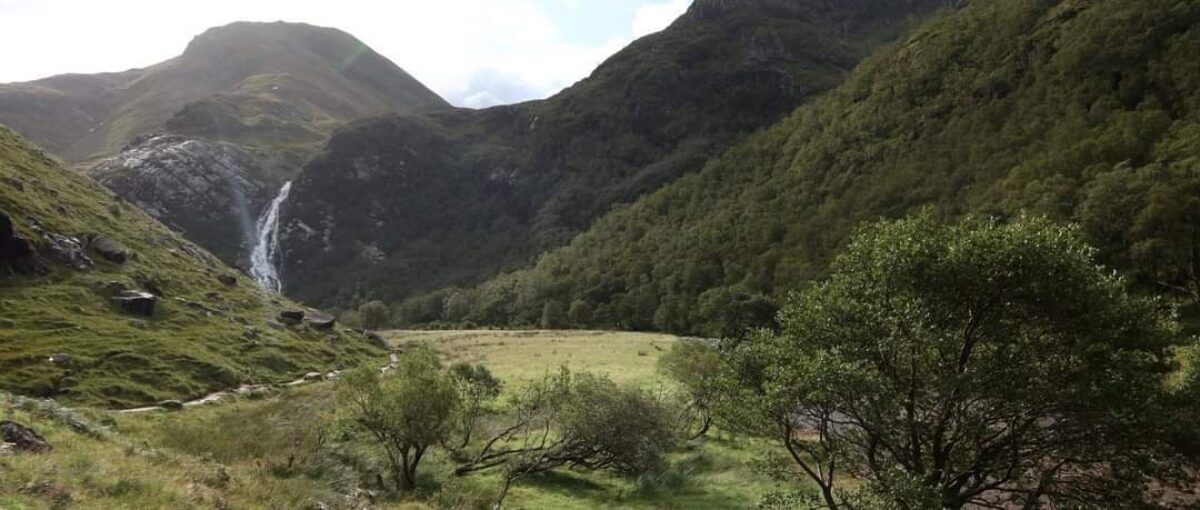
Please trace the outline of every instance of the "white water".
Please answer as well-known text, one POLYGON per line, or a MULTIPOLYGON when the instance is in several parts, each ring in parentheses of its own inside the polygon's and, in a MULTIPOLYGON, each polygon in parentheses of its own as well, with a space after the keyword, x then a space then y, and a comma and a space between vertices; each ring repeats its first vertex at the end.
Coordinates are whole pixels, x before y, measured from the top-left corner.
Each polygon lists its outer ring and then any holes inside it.
POLYGON ((251 264, 250 273, 263 289, 271 292, 280 293, 282 289, 282 282, 279 277, 276 265, 279 255, 279 213, 281 205, 287 200, 291 187, 290 180, 281 189, 278 195, 263 212, 257 221, 256 243, 251 255, 251 264))

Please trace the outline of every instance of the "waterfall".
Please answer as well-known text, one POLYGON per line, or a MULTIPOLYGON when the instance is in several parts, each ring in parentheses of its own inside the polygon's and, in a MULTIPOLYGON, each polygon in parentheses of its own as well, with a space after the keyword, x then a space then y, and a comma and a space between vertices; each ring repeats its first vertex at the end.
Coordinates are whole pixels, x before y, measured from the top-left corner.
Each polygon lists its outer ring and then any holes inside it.
POLYGON ((268 291, 278 293, 282 292, 282 282, 279 277, 276 264, 281 256, 279 249, 279 212, 282 204, 287 200, 292 185, 290 181, 283 185, 278 195, 263 212, 257 221, 256 243, 251 254, 251 275, 259 284, 262 288, 268 291))

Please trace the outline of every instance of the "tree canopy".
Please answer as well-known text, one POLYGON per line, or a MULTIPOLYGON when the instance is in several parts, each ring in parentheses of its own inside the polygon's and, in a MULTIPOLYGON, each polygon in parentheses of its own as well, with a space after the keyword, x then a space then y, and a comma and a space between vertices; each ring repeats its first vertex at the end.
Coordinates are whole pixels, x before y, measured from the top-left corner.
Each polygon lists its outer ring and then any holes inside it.
POLYGON ((1178 333, 1157 302, 1128 293, 1125 281, 1095 262, 1096 252, 1085 243, 1077 229, 1026 217, 1007 223, 976 219, 946 225, 925 214, 862 228, 832 265, 831 277, 793 296, 781 313, 782 331, 756 334, 733 351, 735 360, 723 415, 740 427, 779 439, 802 470, 822 488, 823 503, 829 508, 850 507, 855 496, 840 491, 834 481, 840 472, 860 473, 868 482, 864 493, 882 504, 907 509, 1015 506, 1029 508, 1042 504, 1128 507, 1143 497, 1145 477, 1161 446, 1163 381, 1170 368, 1168 350, 1178 333))

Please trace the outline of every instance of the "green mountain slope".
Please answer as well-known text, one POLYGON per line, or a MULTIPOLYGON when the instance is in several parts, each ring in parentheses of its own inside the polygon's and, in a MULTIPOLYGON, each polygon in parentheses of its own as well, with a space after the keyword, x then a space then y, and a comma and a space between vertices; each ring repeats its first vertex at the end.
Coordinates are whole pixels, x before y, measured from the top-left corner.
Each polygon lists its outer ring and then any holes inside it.
POLYGON ((448 108, 447 103, 407 73, 347 33, 334 29, 294 23, 239 23, 213 28, 194 38, 181 56, 146 68, 111 74, 59 76, 27 83, 0 85, 0 121, 67 161, 78 164, 106 186, 231 263, 241 264, 253 245, 253 220, 286 180, 292 178, 337 127, 352 120, 389 113, 416 112, 448 108))
POLYGON ((124 406, 197 396, 250 381, 280 381, 312 371, 350 365, 381 353, 360 338, 303 326, 285 327, 274 322, 280 310, 296 308, 294 304, 258 291, 254 283, 94 182, 62 166, 8 130, 0 129, 0 390, 79 403, 124 406), (138 301, 125 308, 115 300, 125 291, 143 291, 158 294, 151 314, 137 310, 138 301))
POLYGON ((421 116, 400 116, 355 124, 335 135, 323 154, 306 167, 283 210, 287 231, 284 277, 288 293, 311 302, 345 306, 369 298, 398 299, 449 284, 470 284, 529 262, 538 252, 561 245, 618 202, 630 201, 687 173, 753 131, 774 122, 805 100, 836 85, 870 51, 904 31, 912 19, 944 5, 942 0, 747 1, 701 0, 665 31, 640 39, 605 62, 588 78, 548 100, 476 111, 444 111, 421 116))
POLYGON ((938 17, 906 41, 867 60, 841 87, 707 164, 702 170, 603 218, 572 243, 543 257, 534 268, 507 275, 471 291, 445 291, 409 302, 404 309, 408 321, 450 319, 495 324, 535 324, 547 313, 580 326, 602 325, 722 334, 731 326, 770 321, 772 299, 823 274, 827 262, 857 224, 881 217, 898 217, 925 206, 950 216, 972 213, 1007 215, 1030 212, 1081 223, 1109 261, 1152 290, 1178 289, 1183 297, 1197 297, 1200 236, 1200 67, 1200 3, 1188 0, 1068 0, 1064 1, 998 0, 968 3, 962 10, 938 17))
POLYGON ((239 22, 209 30, 193 39, 181 56, 143 69, 94 75, 62 75, 32 82, 0 85, 0 122, 71 163, 112 154, 143 134, 165 130, 250 145, 278 142, 280 137, 290 143, 320 143, 335 124, 379 113, 419 111, 448 105, 440 98, 395 65, 347 33, 334 29, 294 23, 255 23, 239 22))

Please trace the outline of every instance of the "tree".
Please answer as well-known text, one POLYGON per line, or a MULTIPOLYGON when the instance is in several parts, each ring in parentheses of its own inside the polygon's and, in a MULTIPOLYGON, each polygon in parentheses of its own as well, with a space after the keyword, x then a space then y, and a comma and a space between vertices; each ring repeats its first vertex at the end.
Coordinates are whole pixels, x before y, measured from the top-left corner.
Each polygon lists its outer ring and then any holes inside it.
POLYGON ((833 264, 830 279, 795 295, 783 311, 781 333, 760 332, 738 346, 723 411, 742 428, 777 437, 801 470, 819 486, 827 508, 843 508, 849 495, 838 491, 833 481, 838 472, 862 473, 871 494, 899 508, 1025 507, 1130 507, 1141 498, 1146 476, 1159 447, 1162 415, 1158 408, 1169 346, 1176 332, 1153 301, 1128 294, 1123 281, 1094 262, 1095 251, 1086 246, 1077 230, 1038 219, 1019 219, 1006 225, 976 219, 945 226, 926 213, 907 219, 862 228, 833 264))
POLYGON ((561 329, 567 327, 567 311, 564 305, 559 300, 547 300, 544 305, 539 326, 543 329, 561 329))
POLYGON ((461 438, 456 449, 462 449, 469 445, 474 432, 485 412, 487 404, 498 397, 502 389, 502 382, 493 376, 486 366, 460 362, 451 366, 450 374, 455 383, 461 404, 458 427, 461 438))
POLYGON ((457 323, 465 320, 471 310, 471 303, 467 293, 460 291, 455 291, 446 298, 442 318, 452 323, 457 323))
POLYGON ((1172 165, 1154 165, 1138 168, 1123 164, 1093 180, 1085 190, 1084 199, 1076 211, 1076 217, 1114 265, 1129 270, 1136 279, 1187 299, 1195 306, 1200 306, 1200 168, 1190 164, 1172 165))
POLYGON ((568 319, 573 327, 580 328, 589 326, 593 320, 593 312, 591 304, 584 300, 575 300, 572 303, 568 312, 568 319))
POLYGON ((416 486, 418 465, 430 448, 444 441, 453 429, 452 417, 459 406, 459 398, 453 380, 442 372, 436 353, 426 347, 402 354, 393 375, 383 376, 374 368, 364 367, 346 373, 338 384, 339 405, 352 421, 371 434, 388 459, 393 480, 398 490, 413 490, 416 486))
POLYGON ((692 440, 701 437, 707 433, 713 421, 712 406, 718 396, 719 387, 716 383, 721 373, 722 361, 717 349, 707 344, 697 341, 682 340, 677 342, 658 360, 658 371, 662 373, 678 383, 690 402, 684 409, 684 420, 688 427, 694 422, 698 422, 697 430, 689 435, 692 440))
POLYGON ((373 330, 382 329, 391 326, 391 312, 387 305, 380 301, 371 301, 360 306, 358 312, 363 328, 373 330))
POLYGON ((627 475, 641 474, 659 467, 665 454, 675 442, 670 409, 640 388, 618 386, 607 378, 584 373, 574 374, 564 369, 560 373, 531 384, 514 399, 499 431, 482 446, 471 460, 458 466, 455 474, 462 475, 493 469, 503 469, 504 486, 499 497, 501 503, 514 481, 561 467, 595 470, 608 470, 627 475))

